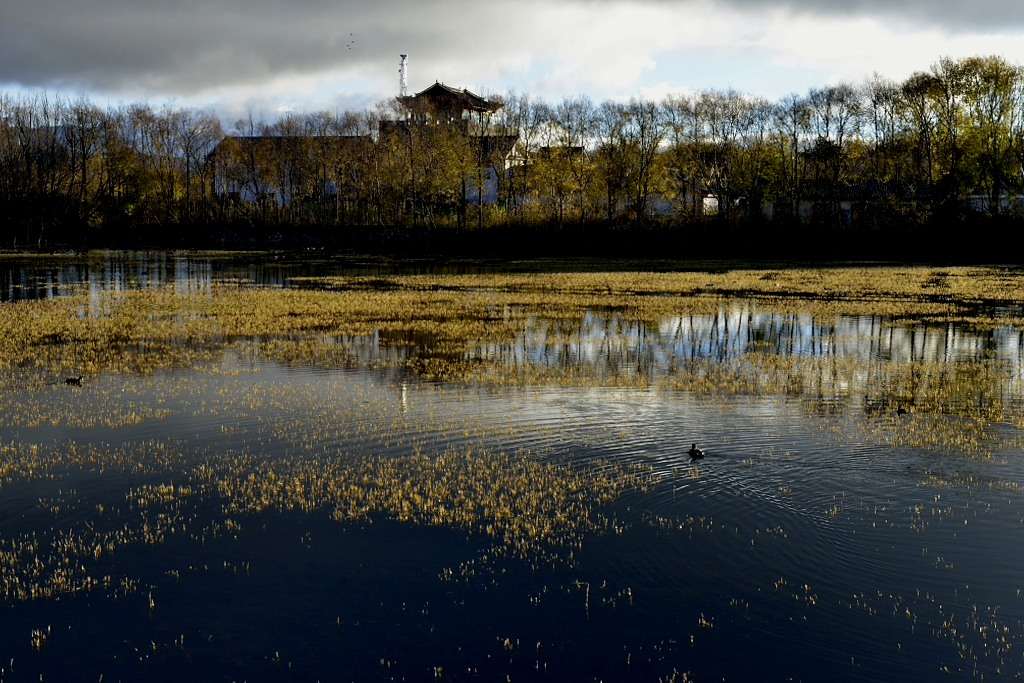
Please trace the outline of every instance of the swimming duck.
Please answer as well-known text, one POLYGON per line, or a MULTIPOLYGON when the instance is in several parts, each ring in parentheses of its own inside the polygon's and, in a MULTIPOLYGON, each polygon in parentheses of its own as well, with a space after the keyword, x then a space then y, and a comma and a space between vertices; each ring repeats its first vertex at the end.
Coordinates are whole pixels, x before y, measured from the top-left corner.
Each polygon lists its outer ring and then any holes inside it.
POLYGON ((65 378, 64 383, 70 386, 81 386, 83 377, 80 375, 78 376, 65 378))
POLYGON ((703 450, 697 448, 695 443, 693 443, 690 450, 688 452, 689 457, 695 460, 705 458, 703 450))

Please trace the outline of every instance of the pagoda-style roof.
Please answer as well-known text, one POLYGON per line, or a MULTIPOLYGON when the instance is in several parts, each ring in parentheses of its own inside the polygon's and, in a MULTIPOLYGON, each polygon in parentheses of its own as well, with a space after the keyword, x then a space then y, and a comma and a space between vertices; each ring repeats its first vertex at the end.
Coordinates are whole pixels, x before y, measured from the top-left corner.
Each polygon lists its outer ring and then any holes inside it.
POLYGON ((436 81, 435 84, 413 95, 399 98, 400 102, 408 108, 418 111, 464 111, 489 113, 499 110, 503 105, 500 101, 492 101, 478 95, 466 89, 456 89, 436 81))

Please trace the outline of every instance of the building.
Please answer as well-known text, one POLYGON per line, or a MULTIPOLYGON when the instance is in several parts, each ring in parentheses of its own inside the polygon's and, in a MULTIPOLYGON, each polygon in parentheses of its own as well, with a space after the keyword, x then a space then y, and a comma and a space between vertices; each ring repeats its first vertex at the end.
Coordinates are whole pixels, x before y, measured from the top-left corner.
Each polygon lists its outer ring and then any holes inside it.
POLYGON ((424 199, 451 206, 458 204, 464 220, 466 206, 499 203, 513 163, 512 155, 518 141, 518 133, 495 129, 490 116, 502 109, 503 102, 437 82, 412 96, 407 94, 407 55, 401 55, 398 113, 394 120, 380 120, 376 138, 369 136, 272 135, 234 136, 225 137, 207 158, 213 167, 212 192, 226 201, 284 207, 305 200, 343 202, 359 184, 360 176, 391 152, 408 150, 410 162, 416 153, 436 151, 441 159, 455 159, 446 169, 462 176, 461 192, 440 192, 436 198, 405 197, 406 205, 417 211, 416 204, 424 199))
POLYGON ((500 100, 485 98, 466 89, 454 88, 437 81, 433 85, 413 95, 402 95, 397 98, 404 115, 398 120, 380 122, 380 139, 386 139, 390 136, 410 136, 415 129, 442 128, 467 142, 468 155, 474 167, 466 180, 464 201, 469 204, 494 204, 499 201, 502 187, 513 163, 513 153, 519 134, 501 130, 492 130, 490 117, 504 106, 500 100))
MULTIPOLYGON (((414 95, 397 97, 402 112, 401 119, 380 121, 377 137, 329 135, 322 136, 280 135, 229 136, 224 138, 207 158, 213 166, 212 188, 215 195, 228 201, 271 204, 281 207, 312 197, 322 200, 338 197, 341 202, 350 194, 346 185, 358 186, 358 175, 381 143, 409 138, 414 130, 449 133, 466 145, 462 149, 467 163, 461 201, 463 205, 494 204, 499 201, 503 184, 507 179, 518 134, 492 130, 490 116, 503 107, 501 100, 489 100, 465 89, 461 90, 437 83, 414 95)), ((430 143, 450 136, 423 135, 419 138, 430 143)))
POLYGON ((502 108, 503 104, 500 100, 489 100, 464 89, 460 90, 436 81, 433 85, 412 96, 400 96, 398 100, 408 113, 409 120, 422 125, 429 124, 439 124, 468 123, 468 116, 493 114, 502 108))

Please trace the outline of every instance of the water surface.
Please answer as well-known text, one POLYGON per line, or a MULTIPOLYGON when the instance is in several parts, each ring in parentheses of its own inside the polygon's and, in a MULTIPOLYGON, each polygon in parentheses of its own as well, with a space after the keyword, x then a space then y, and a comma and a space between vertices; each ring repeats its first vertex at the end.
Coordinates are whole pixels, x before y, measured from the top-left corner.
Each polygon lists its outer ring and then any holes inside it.
MULTIPOLYGON (((1006 417, 1016 416, 1024 394, 1024 336, 1010 324, 978 329, 891 319, 774 312, 755 302, 734 299, 710 314, 640 321, 614 310, 589 310, 577 320, 530 318, 513 341, 476 344, 462 359, 509 368, 574 371, 595 382, 506 386, 422 381, 402 361, 441 353, 429 339, 395 339, 387 334, 330 338, 355 360, 341 365, 272 362, 244 343, 229 345, 208 366, 165 369, 149 375, 105 373, 73 387, 31 368, 5 372, 0 396, 0 458, 54 453, 55 467, 0 478, 0 566, 4 583, 0 680, 350 680, 684 680, 900 680, 1015 678, 1024 673, 1023 466, 1017 423, 988 423, 970 453, 926 434, 960 433, 979 400, 997 401, 1006 417), (224 490, 199 491, 203 467, 231 461, 265 474, 277 463, 318 472, 359 457, 403 458, 466 451, 509 454, 575 472, 635 467, 645 482, 593 507, 595 523, 578 539, 520 554, 498 553, 499 539, 457 526, 410 523, 383 514, 356 522, 335 522, 331 506, 236 512, 224 490), (950 370, 984 365, 985 392, 965 391, 937 414, 898 411, 885 384, 924 364, 950 370), (791 390, 725 394, 661 382, 688 364, 765 375, 765 358, 785 359, 791 390), (78 588, 43 596, 19 596, 14 582, 58 575, 78 588), (706 448, 707 458, 693 463, 685 453, 693 441, 706 448), (31 555, 45 564, 34 572, 22 562, 31 555)), ((1 271, 7 300, 152 286, 200 293, 218 283, 284 288, 293 275, 346 271, 337 264, 317 262, 280 267, 271 259, 112 254, 83 261, 16 263, 1 271)))

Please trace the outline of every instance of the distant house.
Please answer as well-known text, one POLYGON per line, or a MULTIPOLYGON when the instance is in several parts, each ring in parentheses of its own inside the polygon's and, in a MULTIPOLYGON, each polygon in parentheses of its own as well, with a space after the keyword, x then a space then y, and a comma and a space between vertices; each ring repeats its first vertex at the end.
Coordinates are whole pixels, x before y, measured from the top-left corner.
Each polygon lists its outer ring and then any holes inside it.
POLYGON ((391 136, 407 135, 415 128, 442 127, 464 138, 468 144, 470 157, 475 163, 479 183, 467 182, 465 200, 469 203, 495 204, 499 199, 501 185, 506 179, 512 163, 513 151, 519 138, 518 134, 506 131, 484 132, 489 126, 488 116, 503 108, 501 100, 490 100, 465 89, 457 89, 436 81, 429 87, 413 95, 399 97, 398 101, 405 113, 405 118, 395 121, 381 121, 379 128, 381 140, 391 136))
POLYGON ((433 85, 414 95, 399 97, 399 101, 408 112, 412 121, 420 124, 435 123, 450 123, 463 120, 465 114, 488 114, 496 112, 504 106, 500 100, 489 100, 473 93, 466 89, 457 89, 436 81, 433 85))
POLYGON ((354 191, 378 144, 408 135, 413 129, 442 127, 465 140, 472 169, 466 179, 463 202, 493 204, 499 200, 502 184, 507 178, 518 134, 505 131, 480 133, 488 128, 487 118, 503 106, 501 100, 489 100, 464 89, 459 90, 438 82, 417 94, 397 98, 404 111, 404 119, 380 121, 377 140, 368 135, 352 136, 261 135, 225 137, 207 158, 213 165, 212 193, 226 201, 269 204, 282 207, 307 198, 322 199, 336 197, 342 200, 349 195, 349 185, 354 191))
MULTIPOLYGON (((507 181, 512 162, 513 151, 518 141, 518 134, 502 134, 496 135, 475 136, 471 139, 477 152, 476 156, 480 161, 483 173, 482 192, 482 203, 491 205, 498 202, 500 190, 502 183, 507 181)), ((467 189, 467 200, 471 203, 478 202, 477 187, 471 184, 467 189)))
POLYGON ((1024 195, 1016 194, 1001 193, 998 197, 998 203, 994 202, 990 194, 974 194, 967 196, 963 203, 967 209, 976 213, 989 214, 993 213, 993 208, 998 208, 998 213, 1018 215, 1024 213, 1024 195))

